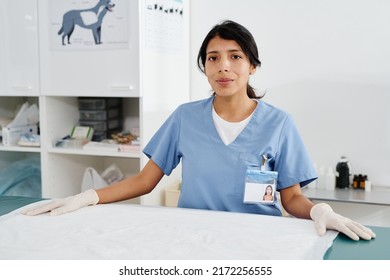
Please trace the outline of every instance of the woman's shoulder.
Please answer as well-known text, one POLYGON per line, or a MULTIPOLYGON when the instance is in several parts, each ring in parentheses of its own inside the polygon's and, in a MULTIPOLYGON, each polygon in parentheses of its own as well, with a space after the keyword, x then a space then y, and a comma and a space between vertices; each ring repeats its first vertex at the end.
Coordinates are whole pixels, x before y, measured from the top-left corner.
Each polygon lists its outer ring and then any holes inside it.
POLYGON ((263 113, 263 117, 266 116, 267 116, 272 119, 276 119, 274 118, 281 119, 289 119, 292 117, 291 116, 287 111, 265 101, 261 100, 259 100, 260 109, 261 109, 263 113))
POLYGON ((272 104, 267 102, 268 101, 259 100, 260 105, 263 106, 264 110, 268 111, 267 112, 276 114, 281 115, 289 115, 289 113, 283 109, 280 108, 272 104))
POLYGON ((181 106, 186 107, 191 107, 204 106, 204 105, 209 103, 212 102, 213 97, 209 97, 207 98, 196 100, 190 101, 182 104, 181 106))
POLYGON ((206 106, 212 103, 212 97, 207 98, 198 100, 191 101, 184 103, 179 106, 180 110, 184 110, 185 111, 190 110, 188 111, 196 110, 200 110, 206 106))
POLYGON ((178 105, 171 115, 171 118, 176 119, 180 119, 185 116, 191 118, 198 115, 203 115, 198 113, 202 112, 205 108, 206 108, 212 104, 212 100, 210 98, 206 98, 206 99, 191 101, 178 105))

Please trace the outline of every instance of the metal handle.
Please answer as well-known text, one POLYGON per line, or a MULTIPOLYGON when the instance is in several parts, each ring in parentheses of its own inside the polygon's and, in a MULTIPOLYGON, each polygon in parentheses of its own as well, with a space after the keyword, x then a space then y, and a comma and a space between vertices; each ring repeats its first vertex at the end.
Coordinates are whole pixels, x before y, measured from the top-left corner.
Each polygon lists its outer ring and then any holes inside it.
POLYGON ((33 88, 33 86, 29 85, 16 85, 12 86, 13 89, 19 91, 31 91, 33 88))
POLYGON ((111 90, 114 91, 130 91, 134 90, 134 87, 130 85, 111 85, 111 90))

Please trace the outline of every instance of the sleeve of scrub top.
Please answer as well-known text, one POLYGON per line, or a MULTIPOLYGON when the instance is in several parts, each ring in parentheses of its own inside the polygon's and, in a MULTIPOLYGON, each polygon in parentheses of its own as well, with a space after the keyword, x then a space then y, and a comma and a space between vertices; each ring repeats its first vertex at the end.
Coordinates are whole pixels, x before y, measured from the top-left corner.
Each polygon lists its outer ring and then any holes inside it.
POLYGON ((164 174, 169 175, 178 164, 180 161, 180 156, 178 152, 178 147, 180 132, 180 123, 181 107, 180 105, 163 124, 151 139, 144 149, 143 152, 148 158, 152 160, 160 167, 164 174))
POLYGON ((315 169, 295 124, 289 114, 285 121, 283 129, 281 133, 278 149, 275 161, 275 169, 278 173, 278 186, 282 189, 293 185, 299 183, 301 187, 305 186, 317 178, 315 169))

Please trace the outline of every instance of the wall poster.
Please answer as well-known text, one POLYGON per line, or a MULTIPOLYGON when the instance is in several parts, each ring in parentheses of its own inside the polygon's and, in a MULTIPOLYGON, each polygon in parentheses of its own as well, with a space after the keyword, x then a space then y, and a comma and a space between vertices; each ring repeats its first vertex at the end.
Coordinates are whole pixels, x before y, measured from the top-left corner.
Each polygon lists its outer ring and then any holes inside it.
POLYGON ((145 0, 143 9, 145 14, 145 48, 163 52, 174 53, 178 53, 182 51, 184 38, 183 19, 184 9, 183 0, 145 0))
POLYGON ((128 48, 129 42, 129 23, 128 0, 50 0, 50 34, 51 46, 53 50, 89 50, 94 49, 98 50, 128 48))

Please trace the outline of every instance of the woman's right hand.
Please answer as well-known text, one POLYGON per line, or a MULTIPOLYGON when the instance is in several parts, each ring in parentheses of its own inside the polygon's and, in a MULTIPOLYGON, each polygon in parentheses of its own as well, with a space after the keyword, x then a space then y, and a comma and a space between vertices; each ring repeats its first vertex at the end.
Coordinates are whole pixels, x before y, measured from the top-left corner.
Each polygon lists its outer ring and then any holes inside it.
POLYGON ((59 199, 53 199, 48 203, 31 209, 27 209, 21 213, 29 216, 33 216, 49 212, 49 214, 53 216, 62 214, 74 211, 86 206, 95 205, 99 202, 99 197, 94 189, 90 189, 86 191, 70 197, 59 199))

